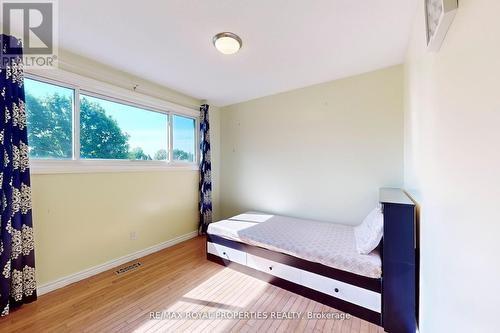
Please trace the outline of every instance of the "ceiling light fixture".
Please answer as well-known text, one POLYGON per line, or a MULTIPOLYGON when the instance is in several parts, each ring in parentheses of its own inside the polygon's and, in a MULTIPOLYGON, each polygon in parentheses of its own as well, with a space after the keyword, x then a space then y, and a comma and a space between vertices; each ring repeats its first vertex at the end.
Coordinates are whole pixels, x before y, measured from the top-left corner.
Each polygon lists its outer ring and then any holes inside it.
POLYGON ((233 33, 229 32, 223 32, 216 34, 213 38, 213 43, 218 51, 224 54, 233 54, 239 51, 242 46, 242 41, 240 37, 233 33))

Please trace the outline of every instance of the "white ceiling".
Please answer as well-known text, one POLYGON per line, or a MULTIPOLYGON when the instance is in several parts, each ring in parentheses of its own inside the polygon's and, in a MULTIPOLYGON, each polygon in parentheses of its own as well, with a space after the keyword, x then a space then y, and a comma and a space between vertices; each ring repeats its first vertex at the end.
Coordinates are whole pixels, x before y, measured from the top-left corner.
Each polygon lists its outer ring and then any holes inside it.
POLYGON ((416 0, 193 0, 88 0, 82 1, 60 0, 60 47, 69 51, 141 77, 220 106, 234 103, 394 65, 403 62, 416 0), (221 31, 233 31, 243 39, 243 48, 235 55, 229 56, 218 53, 211 43, 212 36, 221 31))

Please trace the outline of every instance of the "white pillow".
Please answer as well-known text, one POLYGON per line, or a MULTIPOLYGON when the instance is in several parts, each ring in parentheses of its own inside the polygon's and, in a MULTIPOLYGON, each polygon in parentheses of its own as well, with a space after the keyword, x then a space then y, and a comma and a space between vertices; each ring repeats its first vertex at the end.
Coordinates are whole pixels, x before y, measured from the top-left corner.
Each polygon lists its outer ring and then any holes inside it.
POLYGON ((376 207, 378 208, 373 209, 363 221, 360 225, 356 226, 354 230, 357 250, 361 254, 368 254, 376 248, 380 242, 382 238, 383 234, 383 216, 381 206, 376 207))

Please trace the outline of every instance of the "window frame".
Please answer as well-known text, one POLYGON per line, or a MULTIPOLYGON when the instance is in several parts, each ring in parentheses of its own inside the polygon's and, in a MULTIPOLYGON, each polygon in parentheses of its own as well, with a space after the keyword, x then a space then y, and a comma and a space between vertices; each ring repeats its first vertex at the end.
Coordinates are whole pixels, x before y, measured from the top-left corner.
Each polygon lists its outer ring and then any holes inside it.
POLYGON ((73 114, 72 135, 73 139, 72 146, 73 150, 72 159, 61 160, 53 159, 30 159, 31 173, 36 174, 71 173, 114 172, 145 171, 188 170, 198 170, 199 152, 199 131, 196 130, 199 126, 199 111, 191 108, 176 104, 131 90, 120 87, 62 70, 51 70, 40 73, 26 72, 24 76, 29 79, 73 90, 73 114), (85 95, 142 109, 146 111, 161 113, 167 115, 167 147, 168 157, 166 161, 103 159, 80 159, 80 95, 85 95), (173 114, 195 120, 195 150, 194 162, 178 161, 173 160, 173 114))

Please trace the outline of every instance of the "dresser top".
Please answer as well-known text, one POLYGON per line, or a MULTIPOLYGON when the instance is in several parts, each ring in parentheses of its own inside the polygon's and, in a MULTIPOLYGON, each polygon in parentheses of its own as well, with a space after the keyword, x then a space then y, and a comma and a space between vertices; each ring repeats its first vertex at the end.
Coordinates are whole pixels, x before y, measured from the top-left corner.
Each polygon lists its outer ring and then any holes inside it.
POLYGON ((380 190, 379 199, 380 203, 392 203, 397 204, 410 205, 414 206, 415 204, 411 198, 401 189, 395 188, 381 188, 380 190))

